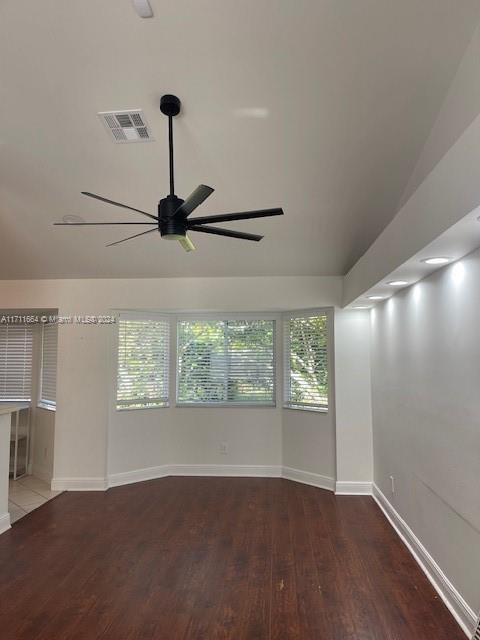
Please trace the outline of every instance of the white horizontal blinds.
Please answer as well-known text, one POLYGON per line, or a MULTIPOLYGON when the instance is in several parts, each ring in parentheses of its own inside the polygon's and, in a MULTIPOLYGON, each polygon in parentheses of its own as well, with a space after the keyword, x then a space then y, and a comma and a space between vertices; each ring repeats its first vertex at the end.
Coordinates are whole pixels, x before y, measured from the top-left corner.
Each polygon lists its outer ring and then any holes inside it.
POLYGON ((0 324, 0 400, 31 401, 32 368, 32 355, 33 329, 32 325, 8 324, 0 324))
POLYGON ((118 324, 118 363, 117 386, 117 409, 158 407, 167 406, 169 391, 169 332, 170 324, 168 319, 136 318, 120 318, 118 324))
POLYGON ((239 404, 274 405, 275 399, 274 320, 180 320, 177 326, 177 404, 239 404))
POLYGON ((224 321, 179 321, 177 325, 177 403, 226 403, 226 363, 224 321))
POLYGON ((226 322, 228 363, 228 387, 227 392, 228 402, 236 403, 267 404, 274 405, 275 375, 274 348, 274 321, 263 320, 247 321, 238 320, 226 322))
POLYGON ((313 314, 302 317, 291 317, 285 320, 284 329, 284 355, 285 359, 284 368, 284 401, 286 406, 302 408, 328 408, 328 369, 327 346, 327 316, 323 314, 313 314))
POLYGON ((42 335, 42 356, 41 377, 40 404, 52 407, 56 407, 57 360, 58 324, 43 324, 42 335))

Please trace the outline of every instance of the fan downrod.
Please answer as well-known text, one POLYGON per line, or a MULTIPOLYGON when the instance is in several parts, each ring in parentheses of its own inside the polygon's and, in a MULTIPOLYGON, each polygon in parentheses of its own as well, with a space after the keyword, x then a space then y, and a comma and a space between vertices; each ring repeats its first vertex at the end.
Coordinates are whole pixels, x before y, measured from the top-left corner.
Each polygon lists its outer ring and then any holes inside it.
POLYGON ((170 117, 176 116, 180 113, 181 107, 181 101, 177 96, 169 94, 161 96, 160 103, 160 109, 163 114, 170 117))

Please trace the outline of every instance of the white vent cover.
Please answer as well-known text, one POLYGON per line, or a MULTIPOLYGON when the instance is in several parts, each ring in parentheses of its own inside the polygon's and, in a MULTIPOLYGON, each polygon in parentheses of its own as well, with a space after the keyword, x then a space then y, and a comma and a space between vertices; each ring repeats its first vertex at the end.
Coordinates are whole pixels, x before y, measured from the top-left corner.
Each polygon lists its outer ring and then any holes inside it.
POLYGON ((154 140, 142 110, 124 110, 122 111, 116 111, 100 112, 97 114, 116 143, 148 142, 154 140))

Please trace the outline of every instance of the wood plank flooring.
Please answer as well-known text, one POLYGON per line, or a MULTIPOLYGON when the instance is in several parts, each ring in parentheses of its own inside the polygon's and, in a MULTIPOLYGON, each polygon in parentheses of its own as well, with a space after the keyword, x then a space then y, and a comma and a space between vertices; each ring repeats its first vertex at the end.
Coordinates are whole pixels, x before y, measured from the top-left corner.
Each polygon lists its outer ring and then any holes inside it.
POLYGON ((465 640, 465 637, 371 497, 336 497, 329 492, 281 479, 172 477, 111 489, 106 492, 64 493, 23 518, 0 538, 0 637, 4 640, 368 640, 465 640))

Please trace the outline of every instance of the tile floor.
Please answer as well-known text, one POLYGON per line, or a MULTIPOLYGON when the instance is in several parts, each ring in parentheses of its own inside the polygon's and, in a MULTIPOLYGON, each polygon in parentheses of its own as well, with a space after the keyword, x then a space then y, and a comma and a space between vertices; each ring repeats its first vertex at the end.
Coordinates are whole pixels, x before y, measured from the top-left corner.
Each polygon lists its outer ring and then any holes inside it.
POLYGON ((51 491, 49 484, 33 476, 25 476, 15 481, 10 479, 9 484, 9 509, 11 524, 17 521, 29 512, 37 508, 60 493, 60 491, 51 491))

